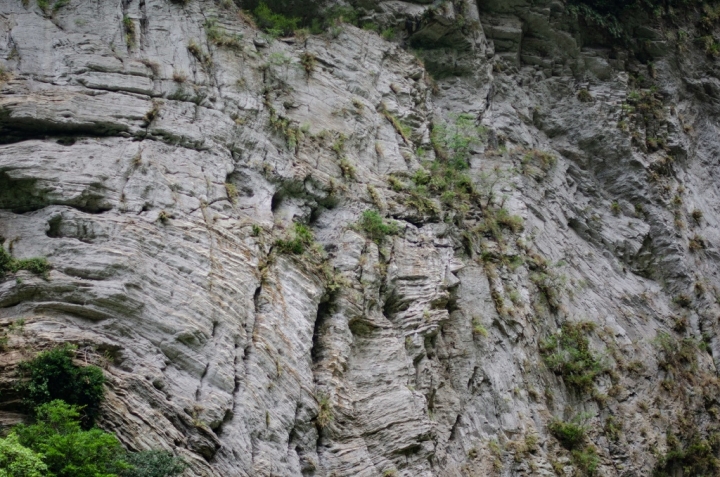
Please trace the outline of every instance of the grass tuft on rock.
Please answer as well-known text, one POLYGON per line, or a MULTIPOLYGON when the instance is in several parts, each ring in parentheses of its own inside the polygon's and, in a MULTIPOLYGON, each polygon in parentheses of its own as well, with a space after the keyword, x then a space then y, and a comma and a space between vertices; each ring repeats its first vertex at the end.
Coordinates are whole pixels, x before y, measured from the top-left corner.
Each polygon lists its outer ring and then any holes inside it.
POLYGON ((21 270, 26 270, 37 275, 45 276, 51 267, 46 258, 42 257, 37 257, 25 259, 15 259, 0 245, 0 278, 7 273, 16 273, 21 270))
POLYGON ((387 235, 394 235, 398 233, 398 225, 393 221, 385 221, 377 211, 373 210, 364 211, 358 224, 361 230, 365 232, 366 236, 370 239, 376 242, 381 242, 387 235))

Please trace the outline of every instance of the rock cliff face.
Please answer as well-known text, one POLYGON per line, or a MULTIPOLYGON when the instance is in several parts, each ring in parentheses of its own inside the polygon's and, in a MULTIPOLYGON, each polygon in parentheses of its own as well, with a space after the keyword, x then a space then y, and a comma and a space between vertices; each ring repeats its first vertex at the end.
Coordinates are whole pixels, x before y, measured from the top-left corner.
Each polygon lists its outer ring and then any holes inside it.
POLYGON ((132 449, 161 448, 175 451, 192 464, 187 476, 339 476, 585 475, 598 460, 597 475, 638 477, 663 466, 669 471, 713 454, 720 410, 716 372, 718 353, 718 267, 720 78, 717 63, 675 31, 643 26, 635 50, 599 48, 559 1, 364 2, 366 21, 398 32, 395 38, 341 23, 323 34, 273 40, 258 30, 233 3, 192 0, 185 4, 162 0, 76 0, 43 10, 33 0, 0 2, 0 134, 0 237, 15 258, 46 256, 53 268, 45 278, 22 271, 0 279, 0 321, 9 340, 0 358, 1 420, 7 425, 22 419, 12 387, 16 363, 63 341, 78 344, 78 360, 103 365, 110 384, 100 424, 132 449), (373 234, 360 224, 363 211, 372 209, 398 224, 397 234, 373 234), (587 437, 571 454, 556 427, 571 420, 586 423, 587 437), (316 241, 299 254, 287 251, 296 223, 308 225, 316 241), (442 167, 454 154, 470 165, 461 173, 442 167), (692 444, 706 444, 707 453, 693 455, 692 444))

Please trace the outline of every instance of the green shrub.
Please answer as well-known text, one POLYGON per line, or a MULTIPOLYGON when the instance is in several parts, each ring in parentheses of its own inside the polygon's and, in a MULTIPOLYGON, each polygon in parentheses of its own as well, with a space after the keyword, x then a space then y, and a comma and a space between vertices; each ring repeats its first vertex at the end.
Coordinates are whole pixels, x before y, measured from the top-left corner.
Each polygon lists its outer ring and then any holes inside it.
POLYGON ((679 371, 686 368, 694 371, 697 367, 697 361, 698 343, 695 339, 688 337, 679 340, 665 332, 659 332, 655 338, 654 343, 661 351, 662 355, 659 361, 659 366, 666 371, 679 371))
POLYGON ((472 146, 480 144, 485 133, 484 128, 475 124, 475 116, 468 114, 459 114, 451 116, 452 123, 439 122, 433 126, 431 136, 431 141, 437 156, 441 159, 445 160, 448 164, 457 169, 465 169, 469 166, 468 162, 472 146))
POLYGON ((667 453, 659 459, 653 473, 653 477, 670 477, 678 475, 695 476, 715 476, 720 470, 720 460, 715 456, 718 449, 715 439, 705 440, 696 435, 690 440, 690 445, 684 446, 675 435, 668 433, 667 439, 668 447, 667 453))
POLYGON ((275 242, 275 245, 281 253, 300 255, 314 242, 314 238, 311 229, 303 224, 295 223, 288 239, 280 239, 275 242))
POLYGON ((43 404, 60 399, 71 405, 81 406, 83 417, 83 424, 87 427, 91 426, 99 411, 100 404, 103 399, 105 378, 101 369, 93 365, 81 367, 73 364, 74 348, 66 345, 39 354, 34 359, 19 364, 19 372, 22 379, 17 385, 18 390, 24 398, 24 403, 29 411, 43 404))
POLYGON ((582 471, 581 475, 592 476, 596 474, 600 460, 596 450, 593 446, 588 446, 583 449, 576 449, 571 452, 572 460, 575 466, 582 471))
MULTIPOLYGON (((408 191, 410 196, 406 201, 406 205, 411 205, 422 213, 430 215, 437 215, 440 211, 435 204, 427 196, 439 196, 442 204, 459 212, 466 211, 469 207, 472 199, 476 192, 472 179, 466 174, 444 161, 437 160, 426 165, 427 169, 418 169, 412 178, 413 187, 408 191)), ((400 182, 398 186, 405 187, 400 182)))
POLYGON ((308 78, 315 70, 317 62, 317 57, 313 53, 305 51, 301 54, 300 58, 300 62, 308 78))
POLYGON ((26 259, 15 259, 2 247, 0 242, 0 278, 6 273, 16 273, 21 270, 26 270, 38 275, 46 275, 51 268, 45 257, 38 257, 26 259))
POLYGON ((551 434, 568 450, 580 449, 584 443, 587 427, 584 423, 588 416, 584 414, 580 414, 569 421, 563 421, 556 418, 552 420, 548 427, 551 434))
POLYGON ((126 41, 128 47, 133 48, 136 43, 136 30, 134 22, 131 18, 127 16, 123 16, 122 22, 125 33, 125 37, 126 41))
POLYGON ((584 322, 575 324, 566 322, 562 326, 562 331, 559 336, 554 335, 541 342, 540 349, 549 368, 562 376, 567 385, 581 392, 591 392, 594 388, 594 379, 599 375, 605 372, 606 368, 589 348, 589 341, 585 334, 595 328, 593 323, 584 322))
POLYGON ((316 420, 317 424, 320 428, 324 428, 334 419, 333 412, 333 408, 329 396, 325 395, 320 395, 318 399, 317 398, 319 408, 318 413, 316 420))
POLYGON ((123 477, 168 477, 181 474, 188 466, 184 461, 179 458, 174 456, 171 452, 154 450, 135 453, 128 453, 125 459, 131 468, 123 471, 119 474, 123 477))
POLYGON ((128 468, 128 464, 122 459, 124 453, 120 443, 115 436, 96 428, 84 431, 80 425, 80 407, 66 404, 59 399, 39 406, 36 410, 36 423, 28 426, 19 424, 14 430, 18 435, 20 444, 41 455, 44 462, 53 477, 110 477, 120 471, 128 468))
POLYGON ((387 236, 397 234, 398 230, 398 225, 394 222, 385 222, 381 215, 376 210, 366 210, 363 213, 359 222, 360 227, 370 239, 376 242, 380 242, 387 236))
POLYGON ((5 439, 0 438, 0 477, 44 477, 48 475, 48 468, 43 462, 40 455, 25 447, 20 444, 19 439, 16 433, 10 433, 5 439))
POLYGON ((288 17, 280 13, 273 12, 265 2, 260 2, 253 12, 258 25, 269 34, 273 36, 291 35, 299 28, 300 18, 296 17, 288 17))

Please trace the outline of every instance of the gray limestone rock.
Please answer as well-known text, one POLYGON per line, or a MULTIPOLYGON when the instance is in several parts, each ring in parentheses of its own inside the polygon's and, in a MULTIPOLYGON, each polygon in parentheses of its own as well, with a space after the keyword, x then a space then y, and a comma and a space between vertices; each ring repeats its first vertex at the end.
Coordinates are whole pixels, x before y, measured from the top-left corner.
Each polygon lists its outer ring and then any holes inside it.
POLYGON ((590 48, 569 28, 560 3, 494 2, 365 2, 365 14, 405 31, 393 41, 346 23, 308 38, 273 39, 258 31, 232 2, 151 0, 122 2, 73 0, 56 11, 43 12, 34 2, 0 2, 0 235, 3 247, 16 258, 47 257, 53 269, 44 277, 25 271, 0 276, 0 327, 9 340, 0 354, 0 423, 10 425, 25 419, 12 385, 18 363, 61 342, 75 343, 87 363, 103 365, 109 384, 99 426, 115 433, 129 449, 170 449, 191 463, 186 476, 395 476, 570 475, 578 465, 548 429, 551 421, 587 413, 587 441, 597 452, 599 476, 649 475, 669 445, 667 430, 680 433, 683 421, 706 439, 717 423, 719 217, 718 73, 701 51, 677 49, 653 27, 642 29, 655 63, 648 65, 608 49, 590 48), (558 337, 566 323, 584 323, 589 350, 603 363, 588 392, 580 392, 548 359, 548 337, 558 337), (447 158, 437 130, 463 140, 461 117, 470 121, 477 136, 467 150, 466 176, 429 177, 447 158), (358 225, 367 209, 376 209, 397 230, 382 239, 358 225), (297 223, 305 224, 315 237, 301 254, 287 253, 297 223), (204 30, 210 18, 240 42, 235 49, 211 40, 204 30), (445 180, 472 185, 449 196, 445 180), (673 346, 690 348, 684 361, 673 361, 673 346), (23 329, 8 328, 22 317, 23 329), (423 47, 415 57, 406 46, 423 47))

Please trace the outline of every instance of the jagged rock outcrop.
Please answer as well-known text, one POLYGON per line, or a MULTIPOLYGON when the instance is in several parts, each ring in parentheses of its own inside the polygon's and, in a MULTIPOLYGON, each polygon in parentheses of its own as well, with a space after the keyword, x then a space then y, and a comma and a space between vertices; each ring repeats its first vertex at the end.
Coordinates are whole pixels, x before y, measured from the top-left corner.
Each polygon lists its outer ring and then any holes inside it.
POLYGON ((587 453, 597 454, 599 476, 650 475, 672 443, 668 430, 685 445, 716 433, 720 411, 717 395, 718 263, 718 80, 716 62, 688 43, 647 26, 641 51, 587 46, 587 35, 560 2, 363 2, 367 21, 404 31, 390 42, 375 32, 340 23, 325 34, 272 40, 231 3, 200 0, 78 1, 45 12, 32 1, 4 0, 0 5, 0 135, 0 231, 4 248, 17 257, 46 256, 53 268, 45 278, 22 271, 0 280, 0 318, 9 342, 0 356, 0 419, 7 425, 22 419, 12 385, 16 364, 63 341, 79 345, 78 360, 103 365, 110 384, 100 423, 131 449, 172 449, 191 463, 187 476, 365 476, 570 475, 582 466, 547 429, 554 417, 566 420, 588 412, 587 453), (580 328, 601 368, 583 389, 547 357, 555 352, 564 360, 560 330, 568 323, 593 323, 580 328), (438 166, 444 153, 434 133, 440 127, 465 144, 471 186, 438 166), (357 221, 370 208, 397 222, 398 232, 374 241, 357 221), (278 240, 292 239, 294 222, 308 224, 317 243, 301 254, 283 253, 278 240), (451 196, 441 193, 452 180, 458 183, 451 196))

